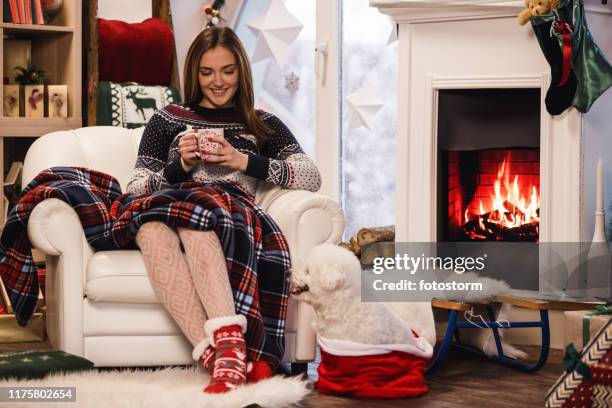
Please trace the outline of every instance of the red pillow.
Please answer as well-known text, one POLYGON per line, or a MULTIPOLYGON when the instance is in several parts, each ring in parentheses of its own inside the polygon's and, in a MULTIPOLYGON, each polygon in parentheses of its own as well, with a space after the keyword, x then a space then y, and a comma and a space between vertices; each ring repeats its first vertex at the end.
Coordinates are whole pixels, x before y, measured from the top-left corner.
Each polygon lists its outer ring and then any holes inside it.
POLYGON ((149 18, 140 23, 129 23, 113 20, 107 20, 99 18, 98 23, 99 81, 122 82, 132 81, 145 85, 162 85, 166 86, 170 84, 172 57, 174 50, 174 38, 172 32, 165 22, 157 18, 149 18))

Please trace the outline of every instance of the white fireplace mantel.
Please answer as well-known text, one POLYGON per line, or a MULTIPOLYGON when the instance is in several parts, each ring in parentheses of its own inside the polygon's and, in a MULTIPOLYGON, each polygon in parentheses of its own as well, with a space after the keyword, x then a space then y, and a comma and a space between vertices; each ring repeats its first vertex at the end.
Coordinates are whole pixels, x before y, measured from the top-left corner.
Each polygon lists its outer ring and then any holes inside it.
POLYGON ((414 23, 443 21, 466 20, 485 18, 495 18, 511 16, 516 16, 524 7, 523 1, 487 1, 486 3, 479 1, 409 0, 370 0, 370 6, 378 8, 380 12, 392 16, 395 21, 399 23, 414 23))
MULTIPOLYGON (((541 204, 540 241, 545 242, 583 242, 590 239, 593 233, 595 166, 598 157, 603 157, 606 169, 606 204, 612 200, 612 121, 608 115, 612 110, 612 91, 608 90, 596 103, 588 114, 582 114, 572 107, 557 117, 546 113, 544 99, 550 79, 550 69, 529 25, 519 26, 515 17, 524 7, 522 1, 455 1, 449 2, 425 0, 371 0, 370 5, 393 17, 398 24, 399 54, 396 190, 396 241, 429 242, 436 241, 437 95, 442 89, 523 88, 541 88, 540 159, 541 204)), ((612 6, 601 5, 600 0, 586 0, 588 23, 604 53, 612 57, 612 6)))
MULTIPOLYGON (((370 6, 378 8, 381 13, 389 15, 398 23, 416 23, 442 21, 469 20, 487 18, 516 17, 525 7, 523 1, 508 0, 502 1, 484 0, 390 0, 370 0, 370 6)), ((585 7, 588 12, 595 13, 612 14, 612 7, 601 4, 601 0, 585 0, 585 7)))

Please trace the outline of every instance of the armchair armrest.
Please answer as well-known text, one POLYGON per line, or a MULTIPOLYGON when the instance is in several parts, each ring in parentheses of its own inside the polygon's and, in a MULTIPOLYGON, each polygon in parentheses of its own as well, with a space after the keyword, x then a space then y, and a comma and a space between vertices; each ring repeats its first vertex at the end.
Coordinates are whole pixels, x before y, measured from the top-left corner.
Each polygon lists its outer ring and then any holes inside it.
MULTIPOLYGON (((258 197, 258 205, 266 211, 279 226, 285 235, 290 249, 293 264, 301 262, 312 247, 319 244, 328 243, 334 244, 340 241, 344 228, 344 217, 341 209, 337 202, 325 196, 307 191, 299 190, 285 190, 278 188, 265 189, 258 197)), ((300 301, 297 306, 296 336, 294 361, 312 361, 315 357, 316 336, 312 324, 314 312, 310 305, 300 301)))
POLYGON ((326 243, 338 243, 341 239, 344 228, 344 218, 342 210, 336 201, 323 195, 302 190, 291 190, 275 189, 265 193, 259 201, 259 205, 268 213, 279 226, 287 238, 294 262, 300 262, 311 248, 316 245, 326 243))
POLYGON ((46 254, 47 267, 46 278, 47 328, 49 337, 53 346, 67 352, 82 356, 84 352, 83 347, 83 302, 86 265, 93 252, 91 247, 86 240, 84 232, 79 219, 74 209, 64 202, 54 197, 40 202, 32 211, 28 224, 28 236, 32 245, 46 254))

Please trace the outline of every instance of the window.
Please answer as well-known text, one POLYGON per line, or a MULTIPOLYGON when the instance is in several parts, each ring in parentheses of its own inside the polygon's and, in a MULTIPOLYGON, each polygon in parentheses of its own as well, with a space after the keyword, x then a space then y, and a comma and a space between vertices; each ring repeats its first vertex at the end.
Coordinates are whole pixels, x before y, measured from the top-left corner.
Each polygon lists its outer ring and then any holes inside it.
POLYGON ((395 178, 397 74, 397 42, 387 45, 391 34, 395 28, 388 16, 381 14, 377 9, 369 7, 369 0, 342 0, 341 55, 341 65, 340 86, 342 98, 341 147, 341 187, 343 208, 347 222, 346 235, 353 236, 359 228, 394 224, 395 220, 395 178), (366 83, 370 83, 384 104, 377 113, 371 130, 363 126, 351 129, 350 120, 351 113, 347 97, 357 91, 366 83))
MULTIPOLYGON (((387 44, 395 27, 390 18, 369 7, 369 0, 286 0, 285 4, 289 12, 301 21, 303 28, 292 46, 286 63, 280 66, 272 59, 252 63, 257 107, 275 113, 289 126, 306 152, 315 160, 315 145, 319 152, 327 153, 336 150, 329 147, 339 138, 329 133, 330 126, 319 125, 320 132, 315 139, 316 125, 315 103, 329 112, 339 110, 341 118, 338 132, 341 146, 337 156, 319 157, 317 161, 327 179, 338 179, 340 195, 347 223, 346 235, 351 236, 361 227, 393 224, 395 220, 395 143, 396 123, 397 43, 387 44), (340 101, 321 97, 316 101, 315 54, 314 49, 317 36, 317 14, 325 24, 338 26, 322 28, 327 33, 338 31, 338 43, 327 37, 324 41, 334 41, 329 50, 339 50, 338 76, 333 76, 340 101), (368 81, 384 103, 376 114, 371 129, 364 127, 350 128, 351 111, 346 98, 361 88, 368 81), (336 6, 340 8, 338 22, 329 17, 336 6), (292 75, 300 80, 297 89, 290 87, 292 75), (340 174, 331 174, 337 167, 340 174)), ((265 12, 270 0, 244 2, 235 27, 248 52, 252 57, 257 38, 246 24, 265 12)), ((335 64, 336 58, 329 58, 328 63, 335 64)))

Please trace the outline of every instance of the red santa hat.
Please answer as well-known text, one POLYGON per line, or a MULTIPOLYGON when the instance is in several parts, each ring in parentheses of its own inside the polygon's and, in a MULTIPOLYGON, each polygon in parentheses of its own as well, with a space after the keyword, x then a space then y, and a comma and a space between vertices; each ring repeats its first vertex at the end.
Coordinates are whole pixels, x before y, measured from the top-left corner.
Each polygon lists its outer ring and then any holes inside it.
POLYGON ((316 389, 320 392, 370 398, 393 398, 416 397, 426 393, 428 389, 424 377, 426 369, 433 352, 433 346, 413 332, 413 336, 409 344, 388 344, 376 345, 360 343, 344 340, 335 340, 317 337, 321 352, 321 362, 318 368, 319 377, 316 384, 316 389))

